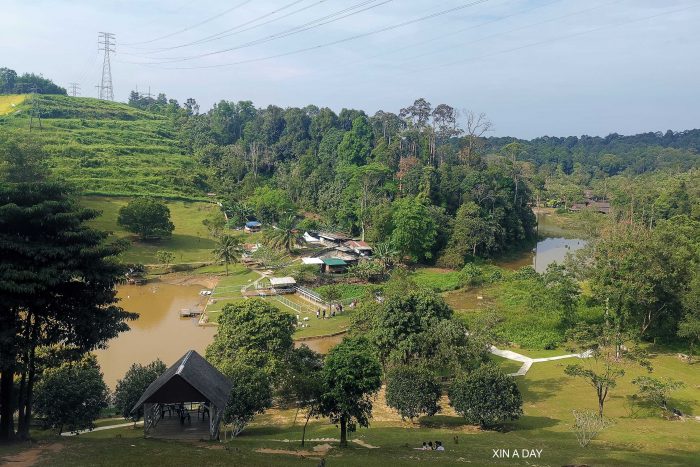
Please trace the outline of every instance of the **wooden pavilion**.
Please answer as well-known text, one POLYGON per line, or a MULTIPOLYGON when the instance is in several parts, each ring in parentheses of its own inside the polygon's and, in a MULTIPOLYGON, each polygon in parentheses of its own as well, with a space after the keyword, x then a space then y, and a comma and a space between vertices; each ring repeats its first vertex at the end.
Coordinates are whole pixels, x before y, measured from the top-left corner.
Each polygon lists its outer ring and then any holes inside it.
POLYGON ((232 386, 229 380, 194 350, 190 350, 150 385, 132 409, 132 413, 137 412, 140 407, 144 407, 144 432, 146 436, 179 439, 184 438, 201 439, 207 436, 211 439, 218 439, 220 422, 231 392, 232 386))

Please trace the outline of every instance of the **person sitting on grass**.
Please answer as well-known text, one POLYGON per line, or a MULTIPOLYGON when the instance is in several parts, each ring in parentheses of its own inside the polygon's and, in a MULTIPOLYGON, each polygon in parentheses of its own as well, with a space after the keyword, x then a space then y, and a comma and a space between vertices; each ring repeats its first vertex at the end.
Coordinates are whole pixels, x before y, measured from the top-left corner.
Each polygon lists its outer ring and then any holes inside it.
POLYGON ((444 446, 443 446, 441 441, 436 441, 436 446, 435 450, 438 451, 445 451, 445 450, 444 446))
POLYGON ((430 450, 434 450, 433 444, 432 441, 429 441, 428 444, 428 449, 430 450))

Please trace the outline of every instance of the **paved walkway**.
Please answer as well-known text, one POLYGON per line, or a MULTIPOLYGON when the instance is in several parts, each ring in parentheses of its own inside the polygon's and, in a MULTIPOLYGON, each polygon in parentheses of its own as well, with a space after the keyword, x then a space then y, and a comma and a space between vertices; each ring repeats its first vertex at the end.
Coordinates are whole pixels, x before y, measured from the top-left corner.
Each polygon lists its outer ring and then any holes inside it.
POLYGON ((521 362, 522 365, 518 371, 509 375, 512 376, 524 376, 529 370, 533 363, 545 362, 570 358, 589 358, 592 353, 591 349, 579 354, 569 354, 551 357, 541 358, 533 358, 508 350, 503 350, 499 349, 494 346, 490 346, 490 351, 492 354, 511 360, 521 362))
MULTIPOLYGON (((80 430, 76 432, 62 432, 61 435, 62 436, 68 437, 86 433, 101 431, 111 429, 127 427, 134 426, 134 422, 130 422, 121 424, 114 425, 110 425, 97 427, 91 430, 80 430)), ((138 421, 135 425, 143 425, 143 421, 138 421)))

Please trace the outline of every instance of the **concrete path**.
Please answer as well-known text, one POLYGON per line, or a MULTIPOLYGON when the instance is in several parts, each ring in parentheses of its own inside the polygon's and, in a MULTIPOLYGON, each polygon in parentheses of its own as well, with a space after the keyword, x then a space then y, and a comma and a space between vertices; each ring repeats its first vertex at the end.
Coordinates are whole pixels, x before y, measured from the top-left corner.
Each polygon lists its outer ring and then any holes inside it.
POLYGON ((520 362, 523 364, 517 372, 509 374, 511 376, 524 376, 529 370, 533 363, 537 363, 572 358, 589 358, 592 353, 591 349, 579 354, 569 354, 551 357, 541 358, 533 358, 508 350, 503 350, 499 349, 494 346, 490 346, 490 351, 492 354, 511 360, 520 362))
MULTIPOLYGON (((127 427, 134 426, 134 422, 129 422, 127 423, 97 427, 91 430, 80 430, 76 432, 65 432, 61 433, 61 436, 69 437, 81 434, 86 433, 101 431, 111 429, 127 427)), ((143 421, 138 421, 135 425, 143 425, 143 421)))

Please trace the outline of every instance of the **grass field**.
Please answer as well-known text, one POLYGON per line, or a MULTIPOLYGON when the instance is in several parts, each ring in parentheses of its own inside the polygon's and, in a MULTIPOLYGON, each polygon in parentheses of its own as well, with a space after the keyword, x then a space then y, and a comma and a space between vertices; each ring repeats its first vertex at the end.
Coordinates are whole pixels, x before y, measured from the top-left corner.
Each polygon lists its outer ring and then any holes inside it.
POLYGON ((459 272, 457 271, 438 268, 426 267, 418 268, 412 275, 412 279, 418 284, 442 292, 457 289, 459 286, 459 272))
POLYGON ((27 97, 27 95, 0 95, 0 116, 9 114, 15 111, 17 106, 19 106, 27 97))
MULTIPOLYGON (((626 397, 633 392, 631 379, 643 373, 642 369, 630 369, 612 393, 606 407, 606 415, 614 420, 614 424, 601 433, 587 448, 580 447, 571 428, 573 409, 594 409, 596 405, 594 392, 585 382, 567 377, 563 372, 566 362, 535 363, 526 376, 517 378, 524 400, 524 416, 503 432, 483 431, 465 424, 442 399, 443 413, 433 417, 423 417, 416 423, 404 422, 385 405, 381 394, 375 401, 371 427, 350 434, 350 438, 378 448, 373 450, 351 441, 350 448, 337 449, 338 428, 324 420, 312 421, 307 431, 307 439, 312 439, 303 450, 295 440, 301 439, 301 423, 293 424, 294 410, 273 409, 260 416, 235 440, 224 443, 167 441, 143 438, 142 429, 122 428, 86 434, 76 437, 59 439, 45 432, 35 433, 42 443, 31 447, 40 450, 39 465, 63 466, 88 465, 234 465, 258 466, 279 465, 316 466, 321 457, 326 457, 326 466, 345 466, 444 465, 535 465, 542 466, 579 465, 646 465, 687 466, 700 464, 700 422, 691 419, 672 421, 664 419, 656 412, 643 413, 639 418, 631 417, 625 405, 626 397), (492 449, 542 449, 540 459, 494 459, 492 449), (446 446, 446 452, 422 452, 414 449, 429 440, 441 440, 446 446), (329 452, 311 450, 326 444, 332 446, 329 452)), ((669 404, 691 414, 700 412, 700 371, 670 355, 658 355, 653 360, 656 376, 682 378, 687 386, 673 394, 669 404)), ((0 458, 28 448, 21 445, 0 446, 0 458)))
MULTIPOLYGON (((205 190, 200 183, 203 175, 189 154, 184 150, 171 121, 167 117, 136 109, 124 104, 95 99, 52 95, 36 96, 36 108, 41 110, 42 129, 31 133, 34 137, 40 137, 49 160, 49 165, 56 176, 74 183, 85 194, 134 195, 151 195, 175 198, 200 199, 205 198, 205 190)), ((22 96, 0 96, 0 116, 15 106, 18 111, 0 119, 0 132, 20 138, 27 137, 29 111, 33 101, 22 96)))
POLYGON ((215 204, 201 202, 167 201, 166 203, 171 213, 171 219, 175 226, 172 237, 155 242, 143 242, 138 240, 131 234, 122 229, 117 223, 119 209, 128 203, 128 198, 106 197, 93 197, 83 197, 81 201, 84 206, 101 211, 102 215, 92 222, 93 226, 102 230, 113 232, 116 237, 132 239, 132 247, 122 255, 125 262, 133 262, 147 264, 157 263, 155 253, 160 250, 167 250, 175 253, 175 263, 183 263, 205 261, 212 261, 212 250, 215 246, 215 242, 209 236, 206 228, 201 221, 210 213, 219 209, 215 204))

